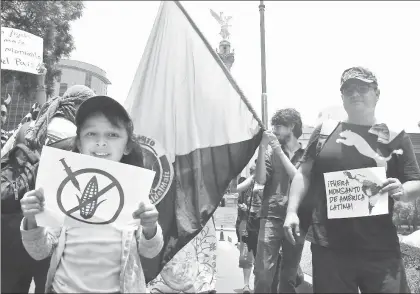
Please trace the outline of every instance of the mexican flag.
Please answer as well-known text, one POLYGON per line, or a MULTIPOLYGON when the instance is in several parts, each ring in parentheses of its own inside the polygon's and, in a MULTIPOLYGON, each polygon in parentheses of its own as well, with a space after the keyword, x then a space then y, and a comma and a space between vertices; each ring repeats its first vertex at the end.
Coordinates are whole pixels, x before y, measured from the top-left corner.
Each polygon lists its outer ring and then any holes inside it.
POLYGON ((141 140, 147 150, 144 160, 146 165, 156 171, 156 176, 150 197, 160 213, 159 222, 163 230, 165 245, 159 256, 153 259, 142 259, 147 281, 153 280, 172 257, 199 233, 211 217, 218 206, 231 180, 243 170, 254 154, 262 136, 262 123, 218 55, 211 47, 190 17, 179 2, 163 1, 160 8, 129 93, 124 105, 133 119, 135 133, 141 135, 141 140))

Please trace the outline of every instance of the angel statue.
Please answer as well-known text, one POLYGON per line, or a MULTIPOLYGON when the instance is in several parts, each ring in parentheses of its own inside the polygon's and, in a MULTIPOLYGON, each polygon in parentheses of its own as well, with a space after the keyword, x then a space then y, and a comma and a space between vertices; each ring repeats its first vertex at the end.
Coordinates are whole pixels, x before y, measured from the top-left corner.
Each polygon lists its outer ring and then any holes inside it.
POLYGON ((224 16, 224 14, 225 13, 221 12, 218 14, 211 9, 210 10, 210 11, 212 15, 218 22, 221 26, 220 36, 221 35, 224 41, 225 40, 229 39, 230 34, 229 30, 230 29, 228 28, 232 26, 228 24, 232 18, 232 16, 224 16))

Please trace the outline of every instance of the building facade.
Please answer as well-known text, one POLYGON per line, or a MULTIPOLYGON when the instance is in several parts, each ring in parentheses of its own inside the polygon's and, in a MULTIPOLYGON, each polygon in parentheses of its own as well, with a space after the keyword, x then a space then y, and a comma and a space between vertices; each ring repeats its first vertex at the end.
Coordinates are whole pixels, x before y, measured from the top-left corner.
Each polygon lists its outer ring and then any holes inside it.
POLYGON ((58 66, 61 71, 61 77, 57 79, 54 89, 54 95, 62 96, 68 88, 74 85, 81 84, 86 86, 92 89, 96 94, 101 95, 107 95, 107 88, 111 83, 106 76, 106 72, 100 68, 91 64, 75 60, 63 59, 59 62, 58 66))
POLYGON ((417 162, 420 166, 420 132, 415 132, 417 133, 411 132, 410 134, 410 132, 406 134, 408 134, 412 142, 414 149, 415 154, 416 156, 417 162))
MULTIPOLYGON (((62 96, 67 89, 73 85, 80 84, 88 86, 98 95, 107 95, 107 88, 111 83, 106 76, 106 72, 98 67, 84 62, 66 59, 61 59, 57 66, 61 71, 61 75, 55 82, 53 96, 62 96)), ((12 81, 1 87, 1 96, 6 98, 8 94, 11 96, 12 100, 8 110, 8 117, 5 126, 1 126, 5 130, 12 130, 16 128, 26 114, 30 111, 31 107, 35 102, 33 97, 25 97, 20 92, 20 84, 18 80, 12 80, 12 81)))
POLYGON ((311 136, 313 131, 314 131, 315 127, 311 126, 304 125, 302 128, 302 134, 300 138, 298 140, 302 145, 303 148, 306 148, 307 145, 311 136))

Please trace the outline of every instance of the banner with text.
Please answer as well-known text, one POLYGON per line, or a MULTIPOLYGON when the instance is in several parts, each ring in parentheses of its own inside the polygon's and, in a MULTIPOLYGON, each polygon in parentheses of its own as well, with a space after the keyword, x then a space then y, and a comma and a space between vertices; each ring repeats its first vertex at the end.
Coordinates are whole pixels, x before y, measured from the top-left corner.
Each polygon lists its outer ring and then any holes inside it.
POLYGON ((43 39, 39 37, 24 31, 12 28, 2 27, 1 30, 1 69, 6 70, 11 70, 31 73, 36 74, 38 73, 37 68, 43 61, 43 39))
POLYGON ((379 193, 382 187, 382 183, 386 180, 386 173, 384 167, 374 167, 372 168, 366 168, 335 172, 325 173, 324 176, 326 190, 327 204, 327 211, 328 219, 362 217, 386 214, 388 213, 388 193, 379 193))

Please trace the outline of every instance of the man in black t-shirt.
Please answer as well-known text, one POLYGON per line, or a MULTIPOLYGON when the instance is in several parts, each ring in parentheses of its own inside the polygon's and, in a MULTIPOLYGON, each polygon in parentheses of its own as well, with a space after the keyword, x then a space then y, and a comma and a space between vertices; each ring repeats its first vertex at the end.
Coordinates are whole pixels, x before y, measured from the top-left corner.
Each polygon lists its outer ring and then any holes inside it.
POLYGON ((407 201, 418 196, 420 191, 420 170, 415 158, 412 144, 407 134, 401 130, 396 130, 388 124, 378 122, 375 118, 375 109, 380 93, 376 77, 367 68, 355 67, 344 71, 341 78, 341 90, 343 105, 348 115, 347 120, 336 124, 327 134, 320 131, 325 129, 318 125, 313 133, 304 154, 299 171, 294 178, 291 187, 286 219, 284 225, 285 234, 293 244, 299 236, 301 230, 306 230, 309 225, 308 239, 312 242, 313 285, 315 293, 355 293, 359 290, 363 293, 405 293, 409 292, 396 229, 392 221, 394 199, 407 201), (325 173, 344 171, 349 175, 354 174, 353 169, 383 167, 386 171, 386 180, 378 188, 382 194, 388 192, 388 214, 346 218, 328 218, 327 198, 324 177, 325 173), (306 205, 310 205, 309 214, 310 222, 303 224, 302 220, 308 219, 307 215, 298 214, 298 209, 303 198, 306 205))

